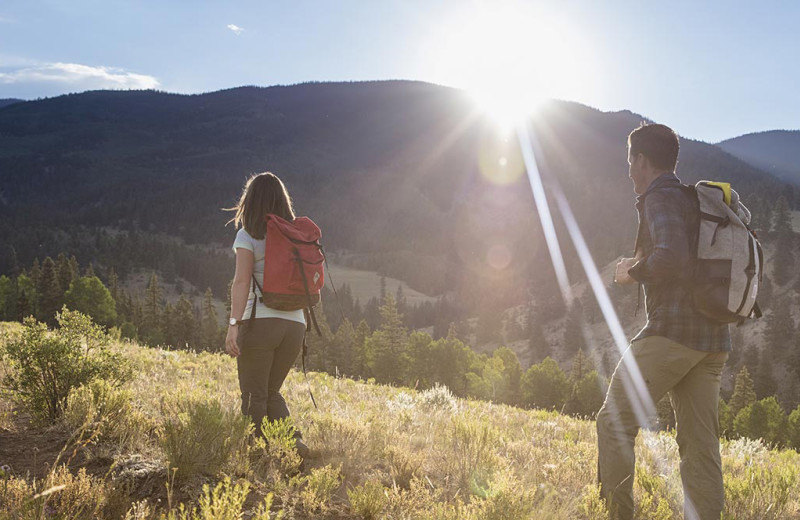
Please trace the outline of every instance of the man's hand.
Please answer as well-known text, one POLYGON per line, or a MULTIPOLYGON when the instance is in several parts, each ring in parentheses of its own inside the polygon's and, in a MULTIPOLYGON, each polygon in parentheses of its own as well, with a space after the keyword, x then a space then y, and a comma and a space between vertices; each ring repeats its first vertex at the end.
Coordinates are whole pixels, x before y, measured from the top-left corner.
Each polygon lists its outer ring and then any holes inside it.
POLYGON ((237 342, 238 335, 239 329, 239 325, 234 326, 229 326, 228 329, 225 342, 226 352, 232 357, 238 357, 240 353, 237 342))
POLYGON ((636 283, 636 281, 628 274, 628 270, 634 266, 639 260, 639 258, 623 258, 617 263, 616 268, 614 282, 620 285, 624 285, 636 283))

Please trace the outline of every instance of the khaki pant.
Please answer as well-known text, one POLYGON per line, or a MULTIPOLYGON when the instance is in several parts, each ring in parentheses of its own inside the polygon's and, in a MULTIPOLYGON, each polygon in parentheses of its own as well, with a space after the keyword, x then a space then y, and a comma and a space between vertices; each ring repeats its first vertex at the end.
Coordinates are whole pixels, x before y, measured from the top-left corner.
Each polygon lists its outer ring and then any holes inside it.
MULTIPOLYGON (((633 356, 654 404, 669 392, 677 423, 677 440, 681 462, 680 468, 685 500, 684 515, 686 520, 719 520, 724 504, 724 493, 719 444, 718 403, 722 368, 728 356, 728 352, 704 352, 691 349, 664 337, 652 336, 632 342, 623 357, 633 356)), ((633 518, 633 485, 635 464, 634 441, 639 429, 639 422, 625 388, 636 388, 622 359, 612 376, 605 402, 597 416, 598 448, 598 476, 601 486, 601 491, 614 519, 625 520, 633 518)))

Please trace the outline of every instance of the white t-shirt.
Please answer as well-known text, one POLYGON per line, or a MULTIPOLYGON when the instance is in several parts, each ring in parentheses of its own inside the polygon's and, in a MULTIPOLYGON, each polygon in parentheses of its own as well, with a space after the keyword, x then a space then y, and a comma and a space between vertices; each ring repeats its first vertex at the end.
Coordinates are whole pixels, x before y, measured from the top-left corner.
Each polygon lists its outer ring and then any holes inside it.
MULTIPOLYGON (((237 248, 247 249, 253 253, 254 257, 254 275, 260 286, 262 282, 264 273, 265 249, 265 239, 255 239, 243 228, 238 230, 233 246, 234 253, 237 248)), ((306 324, 303 310, 287 311, 278 310, 267 307, 259 301, 257 301, 253 291, 254 285, 250 279, 250 290, 246 307, 242 319, 250 319, 253 303, 256 302, 256 318, 281 318, 306 324)))

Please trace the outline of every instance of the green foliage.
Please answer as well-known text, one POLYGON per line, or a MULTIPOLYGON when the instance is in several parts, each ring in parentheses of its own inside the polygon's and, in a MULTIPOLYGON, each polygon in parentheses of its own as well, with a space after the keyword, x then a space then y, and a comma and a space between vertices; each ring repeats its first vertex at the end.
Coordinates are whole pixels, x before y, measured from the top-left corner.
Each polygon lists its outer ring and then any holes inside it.
POLYGON ((729 403, 731 417, 736 417, 739 411, 756 401, 756 396, 752 380, 745 364, 737 375, 734 390, 729 403))
POLYGON ((319 468, 313 468, 310 474, 301 478, 300 481, 303 485, 300 495, 300 502, 304 510, 308 512, 324 512, 328 510, 329 506, 329 502, 333 495, 341 485, 341 474, 340 469, 329 465, 319 468))
POLYGON ((262 437, 257 438, 254 448, 256 456, 256 471, 273 481, 280 480, 283 476, 298 473, 302 461, 295 447, 296 428, 291 417, 275 421, 271 421, 265 417, 261 426, 262 437))
POLYGON ((88 475, 85 468, 79 469, 76 474, 72 474, 66 465, 59 465, 51 470, 45 478, 31 483, 22 478, 13 477, 0 481, 0 520, 43 520, 53 518, 73 520, 80 520, 88 518, 105 518, 104 509, 107 504, 110 486, 99 478, 88 475))
POLYGON ((70 391, 97 378, 105 379, 113 384, 119 384, 130 378, 131 374, 127 363, 117 354, 110 351, 108 347, 109 339, 100 327, 92 323, 90 318, 78 312, 65 309, 55 317, 61 328, 53 331, 48 330, 46 325, 38 322, 31 318, 25 320, 23 332, 19 338, 11 338, 5 343, 4 353, 13 369, 4 378, 5 386, 11 389, 16 398, 37 418, 43 421, 52 421, 61 416, 65 408, 70 391))
POLYGON ((218 400, 213 399, 191 398, 184 398, 163 411, 164 421, 160 437, 161 445, 167 458, 168 468, 175 471, 175 478, 184 481, 196 475, 214 475, 231 464, 239 462, 236 457, 246 445, 251 428, 249 420, 246 416, 224 409, 218 400))
POLYGON ((37 318, 50 326, 56 325, 56 315, 63 303, 63 296, 65 288, 60 287, 55 264, 51 257, 47 257, 42 264, 41 273, 37 281, 36 285, 38 297, 37 306, 37 318))
POLYGON ((800 452, 800 405, 789 414, 787 422, 788 429, 787 434, 787 445, 800 452))
POLYGON ((386 507, 387 499, 383 485, 379 482, 375 480, 368 480, 363 484, 347 490, 348 498, 350 502, 352 512, 365 520, 377 520, 386 507))
POLYGON ((787 417, 774 396, 753 403, 740 410, 734 420, 734 430, 737 435, 754 439, 762 439, 771 445, 781 446, 785 444, 786 427, 787 417))
POLYGON ((462 491, 480 492, 480 488, 486 486, 496 469, 497 461, 493 448, 498 437, 498 433, 492 426, 477 418, 465 415, 463 416, 454 416, 451 421, 449 432, 450 451, 452 458, 449 462, 450 473, 454 478, 455 486, 462 491))
POLYGON ((116 304, 109 291, 103 284, 100 279, 94 276, 85 276, 73 280, 64 296, 65 304, 67 308, 90 316, 96 323, 109 327, 117 321, 116 304))
POLYGON ((408 339, 406 330, 402 323, 402 318, 397 309, 393 294, 387 294, 384 305, 380 308, 381 318, 381 327, 371 335, 367 341, 367 350, 369 358, 369 367, 372 375, 384 382, 402 383, 406 375, 406 368, 408 364, 406 349, 408 339))
MULTIPOLYGON (((251 488, 250 482, 232 483, 230 478, 226 477, 215 486, 212 490, 208 484, 204 484, 198 505, 189 510, 182 504, 176 509, 172 509, 166 514, 161 514, 161 520, 238 520, 242 518, 242 510, 251 488)), ((268 494, 259 505, 255 512, 250 516, 251 520, 269 520, 273 498, 272 494, 268 494)), ((284 513, 280 512, 273 518, 278 519, 283 517, 284 513)))
POLYGON ((569 394, 570 386, 567 377, 555 361, 548 356, 541 364, 531 366, 522 377, 522 389, 523 403, 528 406, 549 409, 561 409, 564 405, 569 394))
POLYGON ((100 379, 95 379, 89 383, 74 389, 70 392, 64 414, 64 420, 72 429, 83 431, 85 437, 91 438, 95 442, 113 442, 116 447, 126 449, 135 449, 146 444, 148 434, 156 425, 134 404, 132 391, 119 389, 107 381, 100 379))

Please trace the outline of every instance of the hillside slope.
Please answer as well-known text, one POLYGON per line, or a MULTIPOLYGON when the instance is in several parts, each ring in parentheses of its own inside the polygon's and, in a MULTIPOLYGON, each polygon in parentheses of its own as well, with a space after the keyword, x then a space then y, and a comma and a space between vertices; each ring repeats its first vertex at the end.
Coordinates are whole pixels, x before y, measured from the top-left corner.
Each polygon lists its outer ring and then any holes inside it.
POLYGON ((732 155, 754 166, 792 183, 800 185, 800 130, 776 130, 749 134, 726 140, 716 144, 721 148, 732 155))
MULTIPOLYGON (((522 170, 516 140, 503 137, 463 91, 420 82, 388 81, 384 82, 307 84, 264 88, 248 87, 190 96, 153 92, 97 91, 17 104, 0 110, 0 241, 15 248, 0 248, 0 272, 11 271, 15 259, 24 264, 60 252, 75 253, 81 263, 103 265, 105 238, 75 240, 76 236, 100 226, 180 236, 190 243, 230 245, 234 233, 223 224, 230 217, 219 209, 232 205, 247 174, 269 169, 284 177, 300 212, 313 216, 323 229, 328 251, 348 251, 359 267, 400 279, 431 297, 451 290, 466 302, 484 302, 487 292, 506 303, 520 303, 529 285, 553 292, 553 277, 527 179, 522 170)), ((625 137, 644 117, 627 111, 606 113, 576 103, 554 102, 542 108, 531 123, 540 147, 540 167, 548 182, 560 181, 595 256, 604 264, 627 248, 635 231, 635 215, 624 150, 625 137)), ((687 183, 703 178, 731 181, 741 193, 773 201, 783 189, 782 183, 713 146, 684 139, 679 172, 687 183)), ((198 287, 213 287, 219 298, 229 273, 190 277, 184 262, 176 262, 178 273, 198 287)), ((574 254, 567 247, 568 268, 575 269, 574 254)), ((152 254, 140 262, 158 263, 162 255, 152 254)))
MULTIPOLYGON (((557 413, 456 399, 444 388, 419 391, 371 384, 314 373, 308 375, 320 409, 313 408, 301 373, 292 372, 283 392, 312 452, 306 466, 297 478, 272 470, 288 461, 256 447, 234 449, 220 466, 173 486, 183 500, 196 496, 201 482, 215 482, 225 474, 251 482, 253 491, 244 506, 252 508, 268 490, 276 494, 272 510, 283 509, 289 518, 529 519, 598 519, 602 517, 595 482, 596 448, 594 422, 572 419, 557 413)), ((128 413, 103 415, 105 442, 86 444, 88 459, 118 466, 103 477, 102 467, 82 479, 82 501, 126 488, 103 506, 107 513, 113 506, 121 517, 130 506, 134 518, 148 519, 167 503, 162 491, 168 478, 163 439, 166 424, 182 423, 184 464, 208 457, 207 450, 192 451, 190 439, 199 434, 210 443, 217 435, 234 440, 239 403, 234 360, 219 354, 167 351, 123 343, 113 346, 134 366, 136 377, 121 390, 110 394, 128 413)), ((770 451, 758 442, 742 440, 723 443, 723 463, 727 489, 726 519, 798 518, 800 514, 800 455, 793 451, 770 451)), ((635 490, 641 518, 680 518, 681 489, 677 448, 672 434, 645 432, 637 444, 638 464, 635 490)), ((14 463, 11 490, 16 488, 25 471, 14 463)), ((0 445, 7 454, 15 448, 3 443, 12 433, 0 431, 0 445)), ((76 483, 61 475, 70 485, 62 493, 74 493, 76 483)), ((15 428, 33 428, 18 421, 15 428)))

